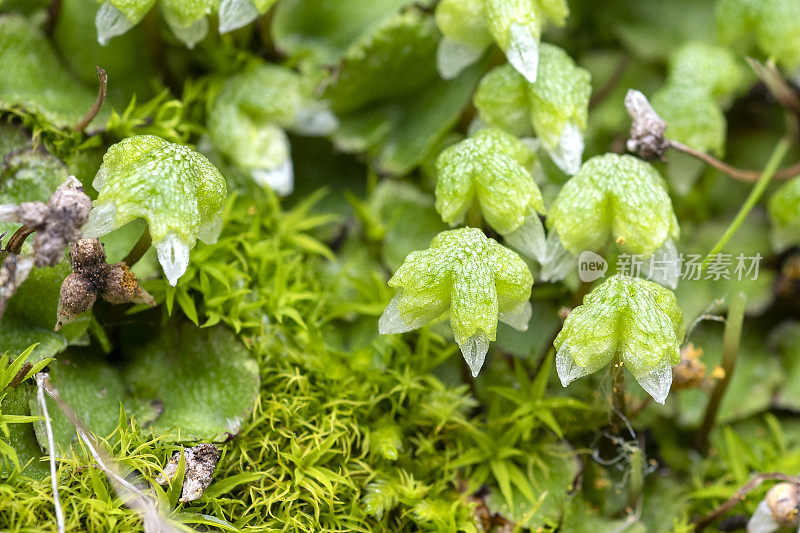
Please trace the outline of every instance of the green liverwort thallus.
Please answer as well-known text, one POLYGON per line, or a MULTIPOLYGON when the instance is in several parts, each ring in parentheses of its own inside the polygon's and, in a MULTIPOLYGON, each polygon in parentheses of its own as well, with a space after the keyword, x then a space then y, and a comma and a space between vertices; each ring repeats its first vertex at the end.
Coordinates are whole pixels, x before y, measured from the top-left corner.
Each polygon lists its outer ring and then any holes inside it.
POLYGON ((226 193, 226 183, 219 171, 202 155, 186 146, 172 143, 155 136, 143 135, 126 139, 110 147, 103 158, 103 162, 92 184, 99 194, 91 212, 89 221, 83 229, 84 237, 99 237, 137 218, 145 219, 161 265, 171 285, 175 285, 188 266, 190 252, 198 238, 207 243, 215 243, 222 227, 222 211, 226 193))
POLYGON ((679 228, 672 204, 661 177, 653 166, 635 157, 610 153, 591 158, 581 166, 580 171, 564 185, 550 208, 547 222, 551 233, 548 237, 548 246, 562 247, 574 255, 587 250, 598 251, 611 241, 618 243, 624 252, 648 257, 656 253, 659 263, 672 267, 661 281, 673 287, 676 282, 677 251, 673 241, 679 234, 679 228))
POLYGON ((411 252, 388 284, 397 289, 397 293, 385 310, 379 321, 379 331, 383 334, 401 333, 415 329, 438 317, 449 308, 451 328, 464 357, 474 376, 481 370, 490 341, 495 341, 498 319, 519 330, 526 330, 531 315, 530 296, 533 279, 528 267, 517 254, 484 235, 478 228, 464 228, 440 233, 434 238, 428 250, 411 252))
POLYGON ((538 215, 546 213, 541 192, 527 169, 535 162, 535 154, 527 145, 512 135, 496 128, 487 128, 445 150, 437 158, 436 208, 445 222, 453 226, 462 223, 471 207, 478 206, 485 220, 513 246, 527 255, 540 260, 544 252, 545 238, 544 228, 538 215))
POLYGON ((658 402, 663 404, 669 392, 672 381, 672 366, 680 363, 679 346, 684 334, 682 316, 673 292, 657 284, 637 278, 615 275, 593 290, 568 316, 554 343, 558 375, 564 388, 574 380, 597 371, 610 363, 617 357, 633 375, 642 387, 658 402))

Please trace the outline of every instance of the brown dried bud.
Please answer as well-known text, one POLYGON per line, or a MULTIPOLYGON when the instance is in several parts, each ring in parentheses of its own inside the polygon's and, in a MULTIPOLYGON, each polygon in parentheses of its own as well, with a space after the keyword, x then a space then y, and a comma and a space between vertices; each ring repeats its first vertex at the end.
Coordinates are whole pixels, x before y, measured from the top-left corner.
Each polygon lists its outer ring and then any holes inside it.
POLYGON ((700 348, 696 348, 690 343, 681 348, 681 362, 672 368, 673 376, 672 390, 680 390, 699 386, 703 381, 706 375, 706 365, 699 360, 704 351, 700 348))
POLYGON ((74 272, 63 281, 59 303, 57 324, 54 329, 59 330, 62 325, 74 320, 76 316, 90 309, 93 305, 98 295, 111 304, 132 303, 144 303, 150 305, 156 305, 151 295, 140 286, 136 277, 123 262, 108 266, 102 244, 96 239, 80 239, 70 244, 70 257, 74 272))
POLYGON ((58 304, 56 331, 60 330, 63 325, 72 321, 79 315, 88 310, 94 305, 97 295, 95 288, 91 282, 80 274, 73 272, 65 278, 60 290, 60 296, 58 304))
POLYGON ((104 248, 98 239, 81 239, 74 242, 70 245, 70 259, 74 271, 79 272, 87 272, 106 264, 106 257, 104 248))
POLYGON ((151 295, 139 285, 137 277, 129 269, 125 263, 122 262, 109 266, 104 286, 101 292, 102 298, 112 304, 131 303, 144 303, 148 305, 155 305, 155 302, 151 295))
POLYGON ((624 100, 626 109, 632 120, 630 138, 627 142, 627 150, 648 161, 659 159, 663 161, 663 156, 669 146, 668 142, 665 138, 665 133, 667 126, 666 122, 655 112, 647 98, 640 91, 629 89, 624 100))
POLYGON ((797 527, 800 523, 800 485, 785 482, 776 484, 768 492, 765 499, 775 521, 782 527, 797 527))
MULTIPOLYGON (((219 458, 219 451, 214 444, 202 444, 197 446, 184 449, 185 471, 180 502, 194 501, 200 498, 213 479, 213 473, 219 458)), ((164 473, 156 477, 156 482, 163 485, 168 483, 174 479, 177 473, 181 452, 176 452, 170 459, 164 469, 164 473)))

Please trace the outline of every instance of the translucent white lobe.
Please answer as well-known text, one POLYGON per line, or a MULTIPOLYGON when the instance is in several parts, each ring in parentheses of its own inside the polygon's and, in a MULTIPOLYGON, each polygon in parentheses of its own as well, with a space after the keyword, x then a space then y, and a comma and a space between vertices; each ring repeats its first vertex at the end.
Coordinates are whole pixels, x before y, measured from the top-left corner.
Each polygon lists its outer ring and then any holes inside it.
POLYGON ((134 25, 124 14, 109 2, 105 2, 99 8, 95 18, 95 24, 97 32, 97 41, 104 47, 111 38, 124 34, 131 29, 134 25))
POLYGON ((674 290, 677 286, 680 275, 679 253, 672 239, 667 239, 652 255, 646 262, 647 268, 647 278, 652 281, 674 290))
POLYGON ((288 157, 276 167, 268 168, 258 168, 251 171, 252 178, 263 187, 267 187, 271 189, 280 196, 288 196, 293 192, 294 182, 294 176, 291 158, 288 157))
POLYGON ((538 215, 534 213, 529 215, 517 229, 510 233, 504 235, 506 242, 526 256, 535 260, 541 264, 545 261, 547 243, 545 231, 544 227, 538 215))
POLYGON ((0 222, 19 223, 18 208, 17 204, 4 204, 0 206, 0 222))
POLYGON ((256 19, 260 14, 256 7, 251 0, 222 0, 219 10, 219 33, 223 34, 245 26, 256 19))
POLYGON ((168 15, 166 21, 174 35, 190 49, 191 49, 207 35, 209 27, 208 21, 206 17, 199 19, 188 26, 183 26, 172 20, 168 15))
POLYGON ((480 331, 463 341, 458 342, 463 357, 470 369, 473 377, 477 377, 484 363, 490 342, 488 336, 484 333, 480 331))
POLYGON ((555 358, 557 373, 563 387, 566 387, 573 381, 589 374, 590 370, 576 364, 570 352, 569 346, 565 344, 557 351, 555 358))
POLYGON ((456 78, 465 69, 479 60, 483 53, 483 49, 478 48, 443 37, 439 42, 437 50, 436 63, 438 72, 443 79, 447 80, 456 78))
POLYGON ((378 327, 380 334, 394 334, 407 332, 418 328, 438 316, 438 312, 434 315, 430 314, 426 314, 408 322, 403 318, 397 306, 398 302, 402 296, 399 291, 389 303, 385 309, 379 320, 378 327))
POLYGON ((668 363, 648 373, 641 376, 636 376, 637 381, 644 390, 651 395, 656 402, 663 405, 670 390, 673 378, 672 366, 668 363))
POLYGON ((167 278, 170 285, 175 286, 178 280, 185 272, 189 264, 190 246, 179 238, 176 234, 170 232, 164 239, 154 244, 157 252, 158 259, 164 273, 167 278))
POLYGON ((548 152, 552 160, 562 171, 571 176, 579 171, 582 161, 582 157, 584 149, 584 140, 583 135, 577 125, 570 121, 565 126, 562 132, 557 146, 548 152))
POLYGON ((116 222, 117 208, 115 202, 106 202, 108 203, 95 204, 90 212, 89 219, 87 223, 81 228, 83 238, 98 238, 112 231, 118 227, 116 222))
POLYGON ((532 314, 532 307, 530 301, 526 301, 507 311, 499 313, 499 320, 520 331, 527 331, 532 314))
POLYGON ((542 263, 541 278, 544 281, 558 281, 563 279, 575 268, 577 261, 577 257, 564 247, 554 228, 547 237, 545 257, 542 263))
POLYGON ((508 62, 530 83, 535 83, 537 78, 539 54, 539 36, 529 26, 518 24, 512 24, 509 29, 510 33, 510 41, 505 53, 508 62))
POLYGON ((335 131, 339 125, 338 119, 332 111, 323 105, 316 106, 308 106, 300 110, 297 114, 294 125, 292 129, 296 132, 302 135, 315 136, 323 136, 328 135, 335 131))

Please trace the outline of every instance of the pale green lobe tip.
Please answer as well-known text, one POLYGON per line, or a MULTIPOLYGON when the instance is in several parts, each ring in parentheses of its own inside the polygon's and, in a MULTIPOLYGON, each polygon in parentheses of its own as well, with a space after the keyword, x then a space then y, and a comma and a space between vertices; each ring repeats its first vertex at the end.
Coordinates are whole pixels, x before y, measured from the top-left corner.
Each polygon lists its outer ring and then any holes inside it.
POLYGON ((102 164, 93 183, 99 194, 91 213, 89 223, 83 229, 85 236, 100 236, 137 218, 144 218, 166 275, 173 286, 186 269, 189 253, 197 238, 210 243, 215 242, 220 231, 223 203, 227 194, 225 180, 219 172, 204 156, 185 146, 172 143, 155 136, 144 135, 126 139, 110 147, 104 156, 102 164))
POLYGON ((235 30, 245 26, 256 19, 260 15, 264 13, 274 4, 276 0, 222 0, 219 9, 219 32, 222 34, 235 30))
POLYGON ((663 180, 652 165, 629 155, 606 154, 592 158, 583 164, 578 172, 563 186, 550 210, 548 226, 556 231, 564 247, 576 255, 586 250, 599 250, 610 240, 619 241, 627 252, 648 256, 663 245, 668 238, 677 238, 679 231, 671 201, 663 185, 663 180))
POLYGON ((619 275, 615 275, 593 290, 568 316, 554 343, 557 352, 556 363, 559 378, 565 387, 573 380, 600 370, 618 357, 645 390, 659 403, 664 403, 672 382, 671 366, 680 363, 679 346, 684 334, 682 316, 673 292, 649 281, 619 275))
POLYGON ((589 100, 591 93, 591 76, 585 69, 578 67, 565 51, 553 45, 542 44, 539 67, 539 76, 536 82, 529 86, 531 105, 531 119, 536 133, 540 137, 555 163, 566 173, 573 174, 581 161, 583 149, 583 133, 587 126, 589 100))
POLYGON ((529 301, 533 278, 524 261, 516 254, 474 228, 464 228, 440 233, 434 238, 429 249, 411 253, 388 283, 397 290, 397 294, 387 307, 379 321, 379 331, 383 334, 405 332, 419 327, 450 309, 450 321, 454 336, 473 375, 477 375, 483 363, 490 342, 495 340, 498 319, 518 329, 525 329, 532 313, 529 301))
POLYGON ((768 209, 773 228, 773 245, 777 251, 781 251, 793 245, 800 243, 800 177, 796 177, 779 188, 769 200, 768 209))
POLYGON ((532 164, 535 156, 530 148, 514 136, 494 128, 487 128, 443 151, 437 159, 436 165, 438 177, 436 189, 436 208, 445 222, 454 225, 461 222, 472 205, 477 202, 487 222, 501 234, 511 233, 519 228, 529 216, 545 212, 542 195, 526 167, 532 164))
POLYGON ((434 15, 435 21, 443 36, 439 42, 437 50, 437 69, 443 79, 455 79, 464 69, 478 61, 481 56, 491 42, 491 38, 486 25, 484 9, 484 0, 442 0, 437 6, 434 15))

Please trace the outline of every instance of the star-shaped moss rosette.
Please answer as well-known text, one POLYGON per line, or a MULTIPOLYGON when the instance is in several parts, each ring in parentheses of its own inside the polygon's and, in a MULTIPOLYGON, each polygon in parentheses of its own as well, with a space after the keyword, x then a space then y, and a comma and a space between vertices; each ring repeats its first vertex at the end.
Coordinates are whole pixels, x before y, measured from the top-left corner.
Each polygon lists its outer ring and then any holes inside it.
POLYGON ((719 0, 715 4, 717 27, 721 40, 735 49, 742 55, 753 54, 756 48, 765 56, 773 59, 781 66, 791 71, 796 71, 800 65, 800 4, 794 0, 768 0, 756 2, 748 0, 719 0))
POLYGON ((438 157, 436 163, 438 178, 436 188, 436 208, 444 221, 452 226, 462 224, 470 209, 478 208, 489 225, 506 238, 515 248, 538 260, 542 260, 545 243, 545 231, 538 214, 546 213, 541 192, 527 169, 535 162, 535 153, 524 143, 512 135, 496 128, 488 128, 444 150, 438 157))
MULTIPOLYGON (((588 250, 598 251, 611 241, 618 243, 624 252, 648 257, 655 253, 663 254, 659 262, 674 268, 677 264, 677 253, 673 240, 679 236, 679 228, 670 197, 664 187, 662 178, 652 165, 632 156, 609 153, 591 158, 581 166, 580 170, 563 187, 550 208, 547 223, 550 232, 548 245, 562 246, 574 256, 588 250)), ((673 275, 669 281, 671 285, 675 280, 673 275)))
POLYGON ((796 177, 779 188, 770 199, 768 209, 771 222, 773 227, 772 238, 774 248, 780 252, 793 245, 800 244, 800 177, 796 177))
POLYGON ((576 379, 595 372, 609 364, 616 358, 627 368, 643 388, 659 403, 664 403, 672 384, 672 366, 681 363, 679 347, 684 335, 682 315, 673 292, 653 282, 615 274, 584 298, 584 303, 571 311, 555 341, 557 373, 564 387, 576 379))
POLYGON ((535 82, 531 83, 507 65, 497 67, 484 76, 474 97, 474 102, 480 117, 487 124, 505 129, 518 136, 527 135, 535 132, 554 163, 565 173, 572 175, 580 168, 584 146, 583 132, 587 129, 588 107, 591 93, 590 74, 585 69, 578 67, 565 51, 555 46, 542 42, 538 69, 539 74, 535 82))
POLYGON ((111 146, 103 157, 103 162, 93 182, 94 188, 99 191, 88 222, 83 229, 84 237, 99 237, 137 218, 145 219, 161 265, 170 284, 175 285, 188 266, 190 252, 198 238, 207 243, 215 243, 221 229, 223 203, 227 194, 225 180, 218 170, 202 155, 186 146, 172 143, 155 136, 145 135, 128 138, 111 146))
POLYGON ((389 285, 397 289, 397 293, 385 310, 379 321, 379 333, 384 334, 401 333, 415 329, 436 318, 449 309, 451 326, 456 340, 473 376, 477 376, 484 362, 490 341, 495 341, 498 319, 521 331, 526 330, 531 314, 530 297, 533 281, 531 273, 522 258, 473 227, 442 232, 434 238, 429 249, 412 252, 389 281, 389 285))
POLYGON ((440 42, 437 53, 437 65, 442 78, 449 79, 456 77, 463 69, 477 61, 494 40, 504 52, 510 64, 531 83, 535 82, 539 73, 537 66, 540 59, 540 38, 543 27, 549 22, 557 26, 563 25, 569 12, 567 4, 564 0, 442 0, 437 6, 435 14, 436 22, 444 37, 440 42))
POLYGON ((187 47, 192 48, 208 33, 208 15, 217 12, 219 17, 219 32, 225 33, 247 25, 269 9, 277 0, 118 0, 98 0, 101 4, 96 15, 95 23, 97 30, 98 42, 104 45, 112 38, 125 33, 141 21, 150 10, 157 3, 164 18, 172 31, 187 47))
POLYGON ((241 73, 228 78, 212 103, 208 121, 208 134, 213 144, 237 167, 262 186, 269 187, 281 195, 289 195, 293 189, 293 167, 290 155, 291 148, 285 129, 304 135, 327 135, 336 129, 338 121, 325 103, 313 98, 313 86, 309 81, 290 69, 264 63, 256 63, 241 73))

